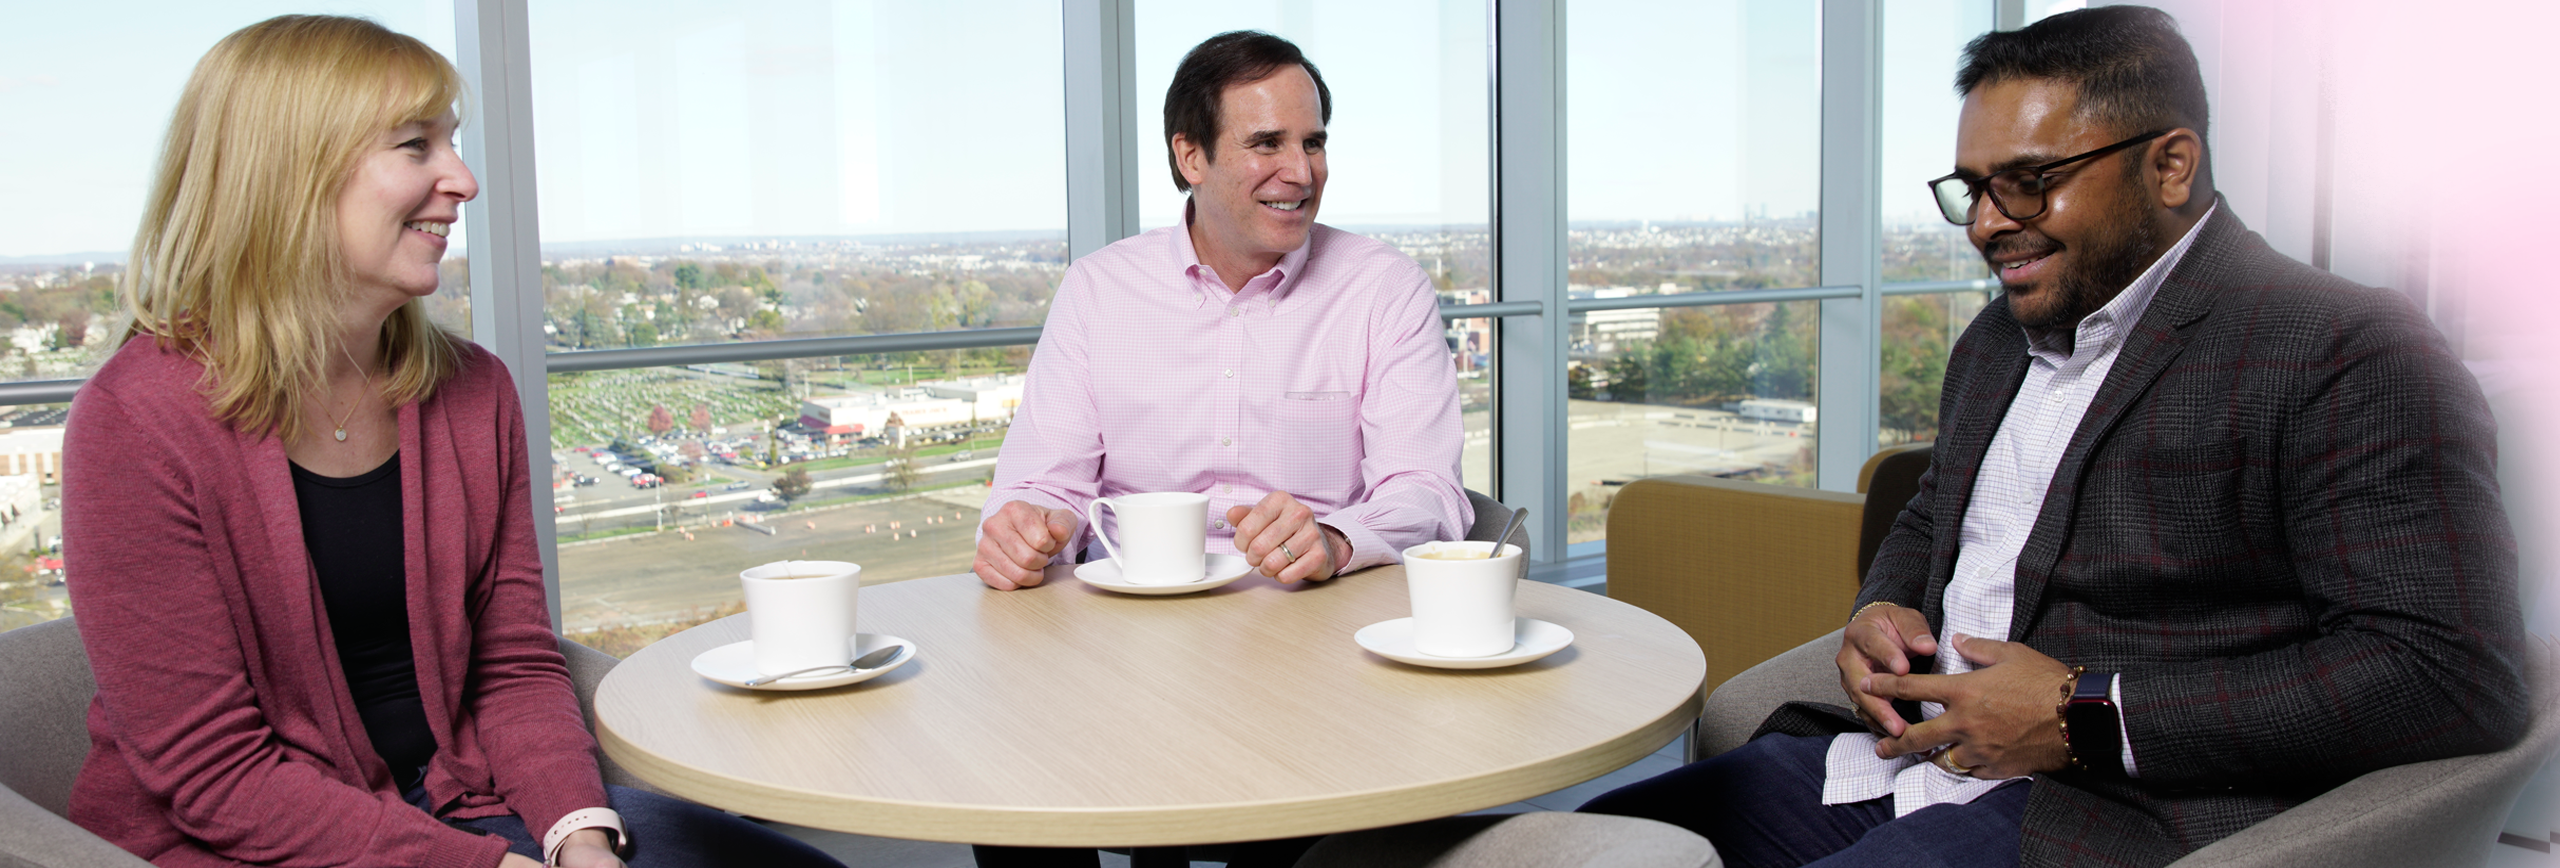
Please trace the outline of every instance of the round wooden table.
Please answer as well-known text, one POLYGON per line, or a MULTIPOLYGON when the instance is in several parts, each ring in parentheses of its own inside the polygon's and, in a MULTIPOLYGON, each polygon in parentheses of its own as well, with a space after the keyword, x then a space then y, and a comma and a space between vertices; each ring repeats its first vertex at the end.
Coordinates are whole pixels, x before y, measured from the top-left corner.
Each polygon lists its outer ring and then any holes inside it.
POLYGON ((1441 670, 1396 663, 1364 651, 1351 638, 1361 626, 1410 615, 1401 567, 1385 566, 1314 585, 1286 586, 1256 575, 1207 593, 1166 597, 1123 596, 1084 585, 1059 566, 1035 589, 994 592, 966 574, 863 587, 857 628, 915 640, 919 656, 899 670, 859 684, 813 692, 757 692, 718 685, 690 671, 697 653, 748 637, 745 614, 690 629, 637 652, 609 674, 595 696, 596 729, 605 752, 636 775, 684 798, 766 819, 876 836, 1000 845, 1156 846, 1295 837, 1385 826, 1501 805, 1588 780, 1641 758, 1678 736, 1700 711, 1706 663, 1695 641, 1666 620, 1598 594, 1524 581, 1518 611, 1572 629, 1574 645, 1540 661, 1499 670, 1441 670))

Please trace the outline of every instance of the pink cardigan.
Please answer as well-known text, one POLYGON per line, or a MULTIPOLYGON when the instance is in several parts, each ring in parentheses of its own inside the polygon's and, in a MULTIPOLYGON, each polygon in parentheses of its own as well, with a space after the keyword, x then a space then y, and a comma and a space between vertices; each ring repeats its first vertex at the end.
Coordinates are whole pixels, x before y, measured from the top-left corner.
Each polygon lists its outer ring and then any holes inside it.
MULTIPOLYGON (((87 716, 93 744, 71 796, 71 820, 159 866, 495 866, 506 852, 503 840, 449 827, 404 802, 364 733, 344 679, 304 544, 293 485, 280 439, 244 434, 212 418, 198 386, 201 364, 139 338, 124 345, 73 399, 64 452, 64 534, 70 596, 99 686, 87 716)), ((462 370, 430 399, 398 408, 410 624, 423 704, 439 750, 423 781, 434 801, 462 818, 514 813, 539 831, 573 810, 607 804, 588 734, 549 621, 529 507, 527 452, 520 407, 502 363, 469 345, 462 370)))

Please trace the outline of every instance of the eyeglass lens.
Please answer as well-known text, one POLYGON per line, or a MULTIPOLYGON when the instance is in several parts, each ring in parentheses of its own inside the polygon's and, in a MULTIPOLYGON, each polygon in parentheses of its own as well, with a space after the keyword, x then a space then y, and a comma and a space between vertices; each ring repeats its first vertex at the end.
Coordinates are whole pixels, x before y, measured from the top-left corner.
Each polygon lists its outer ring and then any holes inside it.
MULTIPOLYGON (((2045 184, 2042 175, 2030 170, 2012 170, 1994 175, 1980 183, 2000 212, 2011 220, 2026 220, 2039 216, 2045 205, 2043 195, 2045 184)), ((1971 225, 1974 221, 1974 183, 1959 177, 1949 177, 1931 184, 1944 218, 1958 225, 1971 225)))

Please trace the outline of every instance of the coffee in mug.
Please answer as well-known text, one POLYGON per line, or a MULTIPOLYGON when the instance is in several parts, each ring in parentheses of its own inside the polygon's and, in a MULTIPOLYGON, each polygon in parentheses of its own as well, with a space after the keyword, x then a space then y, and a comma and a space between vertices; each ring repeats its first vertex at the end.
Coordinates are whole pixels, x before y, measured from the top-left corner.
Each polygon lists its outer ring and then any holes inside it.
POLYGON ((1204 579, 1207 495, 1187 492, 1161 492, 1123 495, 1096 499, 1087 508, 1087 520, 1117 566, 1124 580, 1133 584, 1180 584, 1204 579), (1102 529, 1101 513, 1106 506, 1115 515, 1118 540, 1102 529))
POLYGON ((777 675, 817 667, 850 663, 859 585, 859 565, 837 561, 784 561, 754 567, 740 573, 748 613, 754 662, 759 675, 777 675))

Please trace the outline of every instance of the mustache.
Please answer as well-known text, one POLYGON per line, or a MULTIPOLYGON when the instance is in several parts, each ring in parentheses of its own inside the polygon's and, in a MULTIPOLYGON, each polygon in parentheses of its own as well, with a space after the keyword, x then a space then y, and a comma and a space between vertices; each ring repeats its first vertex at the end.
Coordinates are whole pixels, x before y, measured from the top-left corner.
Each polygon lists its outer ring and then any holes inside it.
POLYGON ((2045 255, 2060 250, 2062 246, 2047 238, 2013 234, 1995 240, 1983 247, 1981 252, 1986 262, 1993 262, 2002 257, 2018 254, 2031 255, 2045 255))

